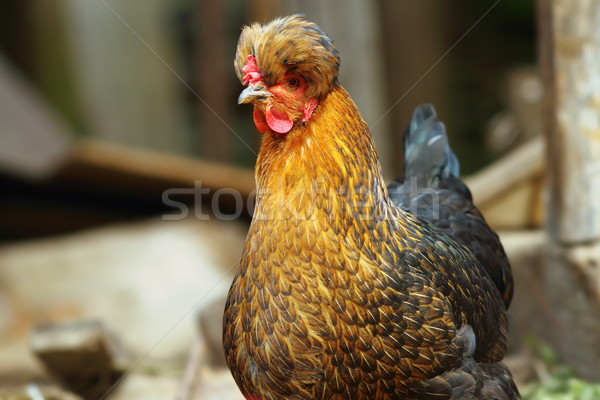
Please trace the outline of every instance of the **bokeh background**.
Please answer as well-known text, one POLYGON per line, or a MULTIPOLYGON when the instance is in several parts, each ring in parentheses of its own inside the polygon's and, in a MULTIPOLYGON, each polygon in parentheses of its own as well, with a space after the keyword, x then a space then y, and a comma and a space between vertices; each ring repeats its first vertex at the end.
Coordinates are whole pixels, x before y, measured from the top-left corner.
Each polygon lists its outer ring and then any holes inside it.
POLYGON ((241 399, 223 363, 220 341, 223 302, 238 262, 252 210, 253 169, 260 138, 252 122, 251 107, 236 105, 241 86, 232 68, 240 28, 254 21, 265 22, 277 16, 300 13, 316 23, 333 38, 342 58, 340 82, 356 101, 375 137, 385 176, 391 180, 402 172, 402 134, 416 105, 432 102, 447 127, 451 143, 480 210, 499 232, 514 267, 516 296, 509 314, 511 321, 508 362, 527 399, 600 399, 600 388, 579 379, 600 379, 598 351, 572 350, 574 342, 597 349, 600 343, 594 335, 571 334, 572 327, 582 321, 586 333, 600 328, 594 314, 581 307, 596 292, 584 275, 575 275, 575 283, 547 273, 548 258, 565 261, 551 250, 546 231, 548 207, 545 175, 543 101, 547 88, 538 70, 539 27, 549 23, 534 1, 522 0, 247 0, 22 0, 0 2, 0 399, 80 398, 93 399, 241 399), (556 282, 566 282, 563 287, 553 295, 556 282))
MULTIPOLYGON (((265 21, 280 15, 303 13, 332 36, 342 56, 341 81, 355 99, 374 133, 386 174, 390 179, 401 172, 402 133, 416 104, 433 102, 449 130, 465 174, 473 173, 519 141, 512 127, 501 126, 500 139, 488 138, 494 117, 508 108, 509 84, 517 69, 534 67, 536 57, 533 1, 504 0, 499 2, 468 0, 454 2, 424 1, 233 1, 149 0, 144 2, 88 0, 64 1, 27 0, 0 4, 0 46, 5 79, 19 79, 62 126, 54 132, 25 133, 29 128, 3 130, 2 135, 13 135, 12 141, 27 142, 0 160, 4 171, 27 172, 44 157, 58 161, 59 145, 49 146, 38 136, 43 135, 48 142, 64 142, 85 138, 252 168, 259 139, 250 121, 250 107, 239 107, 235 101, 241 87, 233 72, 232 61, 241 26, 253 21, 265 21)), ((8 239, 44 233, 43 221, 38 219, 26 229, 20 222, 0 228, 0 234, 8 239)), ((3 125, 11 127, 9 119, 37 119, 32 113, 7 116, 3 125)), ((9 220, 14 213, 5 205, 0 213, 9 220)), ((138 214, 142 204, 134 204, 132 212, 138 214)), ((23 208, 22 199, 13 201, 23 208)), ((48 160, 47 170, 55 166, 48 160)))

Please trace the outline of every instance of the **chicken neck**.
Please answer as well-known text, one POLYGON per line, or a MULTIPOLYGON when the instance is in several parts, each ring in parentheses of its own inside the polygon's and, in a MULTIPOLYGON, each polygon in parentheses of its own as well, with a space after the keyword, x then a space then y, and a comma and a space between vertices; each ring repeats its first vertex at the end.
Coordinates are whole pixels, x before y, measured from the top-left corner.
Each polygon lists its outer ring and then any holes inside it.
POLYGON ((313 218, 327 218, 331 220, 360 220, 381 219, 389 214, 389 208, 394 208, 389 201, 373 141, 368 127, 348 94, 341 86, 337 86, 319 105, 308 122, 298 124, 286 135, 269 132, 264 135, 256 167, 257 197, 254 221, 309 220, 313 218))

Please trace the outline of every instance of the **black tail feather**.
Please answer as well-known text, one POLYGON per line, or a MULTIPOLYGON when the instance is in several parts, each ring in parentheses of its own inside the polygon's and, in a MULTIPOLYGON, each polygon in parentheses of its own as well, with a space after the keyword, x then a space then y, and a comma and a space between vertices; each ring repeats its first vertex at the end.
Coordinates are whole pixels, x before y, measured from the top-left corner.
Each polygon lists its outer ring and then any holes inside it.
POLYGON ((457 158, 450 148, 444 124, 437 119, 436 112, 432 105, 426 104, 416 107, 411 121, 405 133, 405 165, 404 176, 397 179, 387 187, 390 198, 394 204, 421 219, 428 221, 466 246, 479 261, 496 285, 503 297, 506 307, 510 304, 513 292, 512 274, 509 263, 498 237, 490 228, 481 214, 473 204, 471 194, 468 188, 459 178, 460 170, 457 158))
POLYGON ((450 148, 444 124, 438 120, 434 107, 430 104, 423 104, 415 109, 413 116, 404 137, 404 152, 405 156, 404 181, 415 177, 421 185, 434 186, 439 180, 450 176, 459 177, 460 173, 459 161, 450 148))

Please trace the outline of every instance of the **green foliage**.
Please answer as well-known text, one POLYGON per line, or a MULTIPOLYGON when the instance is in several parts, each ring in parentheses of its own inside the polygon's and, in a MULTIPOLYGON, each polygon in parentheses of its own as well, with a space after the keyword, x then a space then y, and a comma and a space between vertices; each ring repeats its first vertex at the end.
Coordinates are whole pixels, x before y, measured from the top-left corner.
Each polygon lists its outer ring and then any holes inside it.
POLYGON ((545 382, 538 383, 523 391, 523 400, 595 400, 600 399, 600 384, 586 382, 574 377, 567 377, 558 374, 550 376, 545 382))
POLYGON ((593 383, 584 381, 576 377, 574 372, 571 368, 559 364, 556 354, 550 346, 542 343, 535 339, 528 339, 525 344, 532 349, 540 361, 539 366, 544 373, 540 374, 540 380, 527 386, 522 391, 522 396, 523 400, 595 400, 600 399, 600 383, 593 383))

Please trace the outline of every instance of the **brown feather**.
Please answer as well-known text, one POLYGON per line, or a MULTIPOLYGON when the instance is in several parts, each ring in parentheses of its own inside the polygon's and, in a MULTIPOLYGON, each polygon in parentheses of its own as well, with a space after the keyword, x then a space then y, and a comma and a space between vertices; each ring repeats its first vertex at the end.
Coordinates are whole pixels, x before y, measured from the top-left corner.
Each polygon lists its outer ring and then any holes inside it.
POLYGON ((267 400, 294 399, 477 399, 474 391, 489 388, 477 380, 496 370, 509 375, 501 382, 511 382, 509 373, 499 366, 479 371, 478 363, 497 364, 505 354, 507 321, 501 295, 470 251, 442 232, 395 206, 388 196, 370 131, 347 92, 336 83, 338 64, 337 53, 320 44, 321 30, 297 17, 287 17, 263 26, 254 24, 242 31, 236 61, 238 77, 249 53, 257 58, 262 74, 276 80, 290 68, 310 76, 311 87, 322 100, 308 122, 296 125, 285 136, 270 131, 264 134, 256 169, 257 195, 255 211, 241 259, 240 270, 231 287, 224 316, 224 347, 228 365, 245 398, 267 400), (283 63, 282 53, 299 62, 283 63), (314 75, 308 65, 320 71, 314 75))
POLYGON ((321 101, 337 84, 339 65, 339 55, 333 44, 332 40, 315 24, 307 21, 297 15, 276 19, 264 25, 255 23, 243 29, 239 39, 234 64, 237 75, 242 83, 244 75, 242 71, 249 54, 255 56, 261 73, 267 85, 272 85, 280 81, 287 72, 295 72, 310 84, 307 93, 308 97, 316 97, 321 101))

